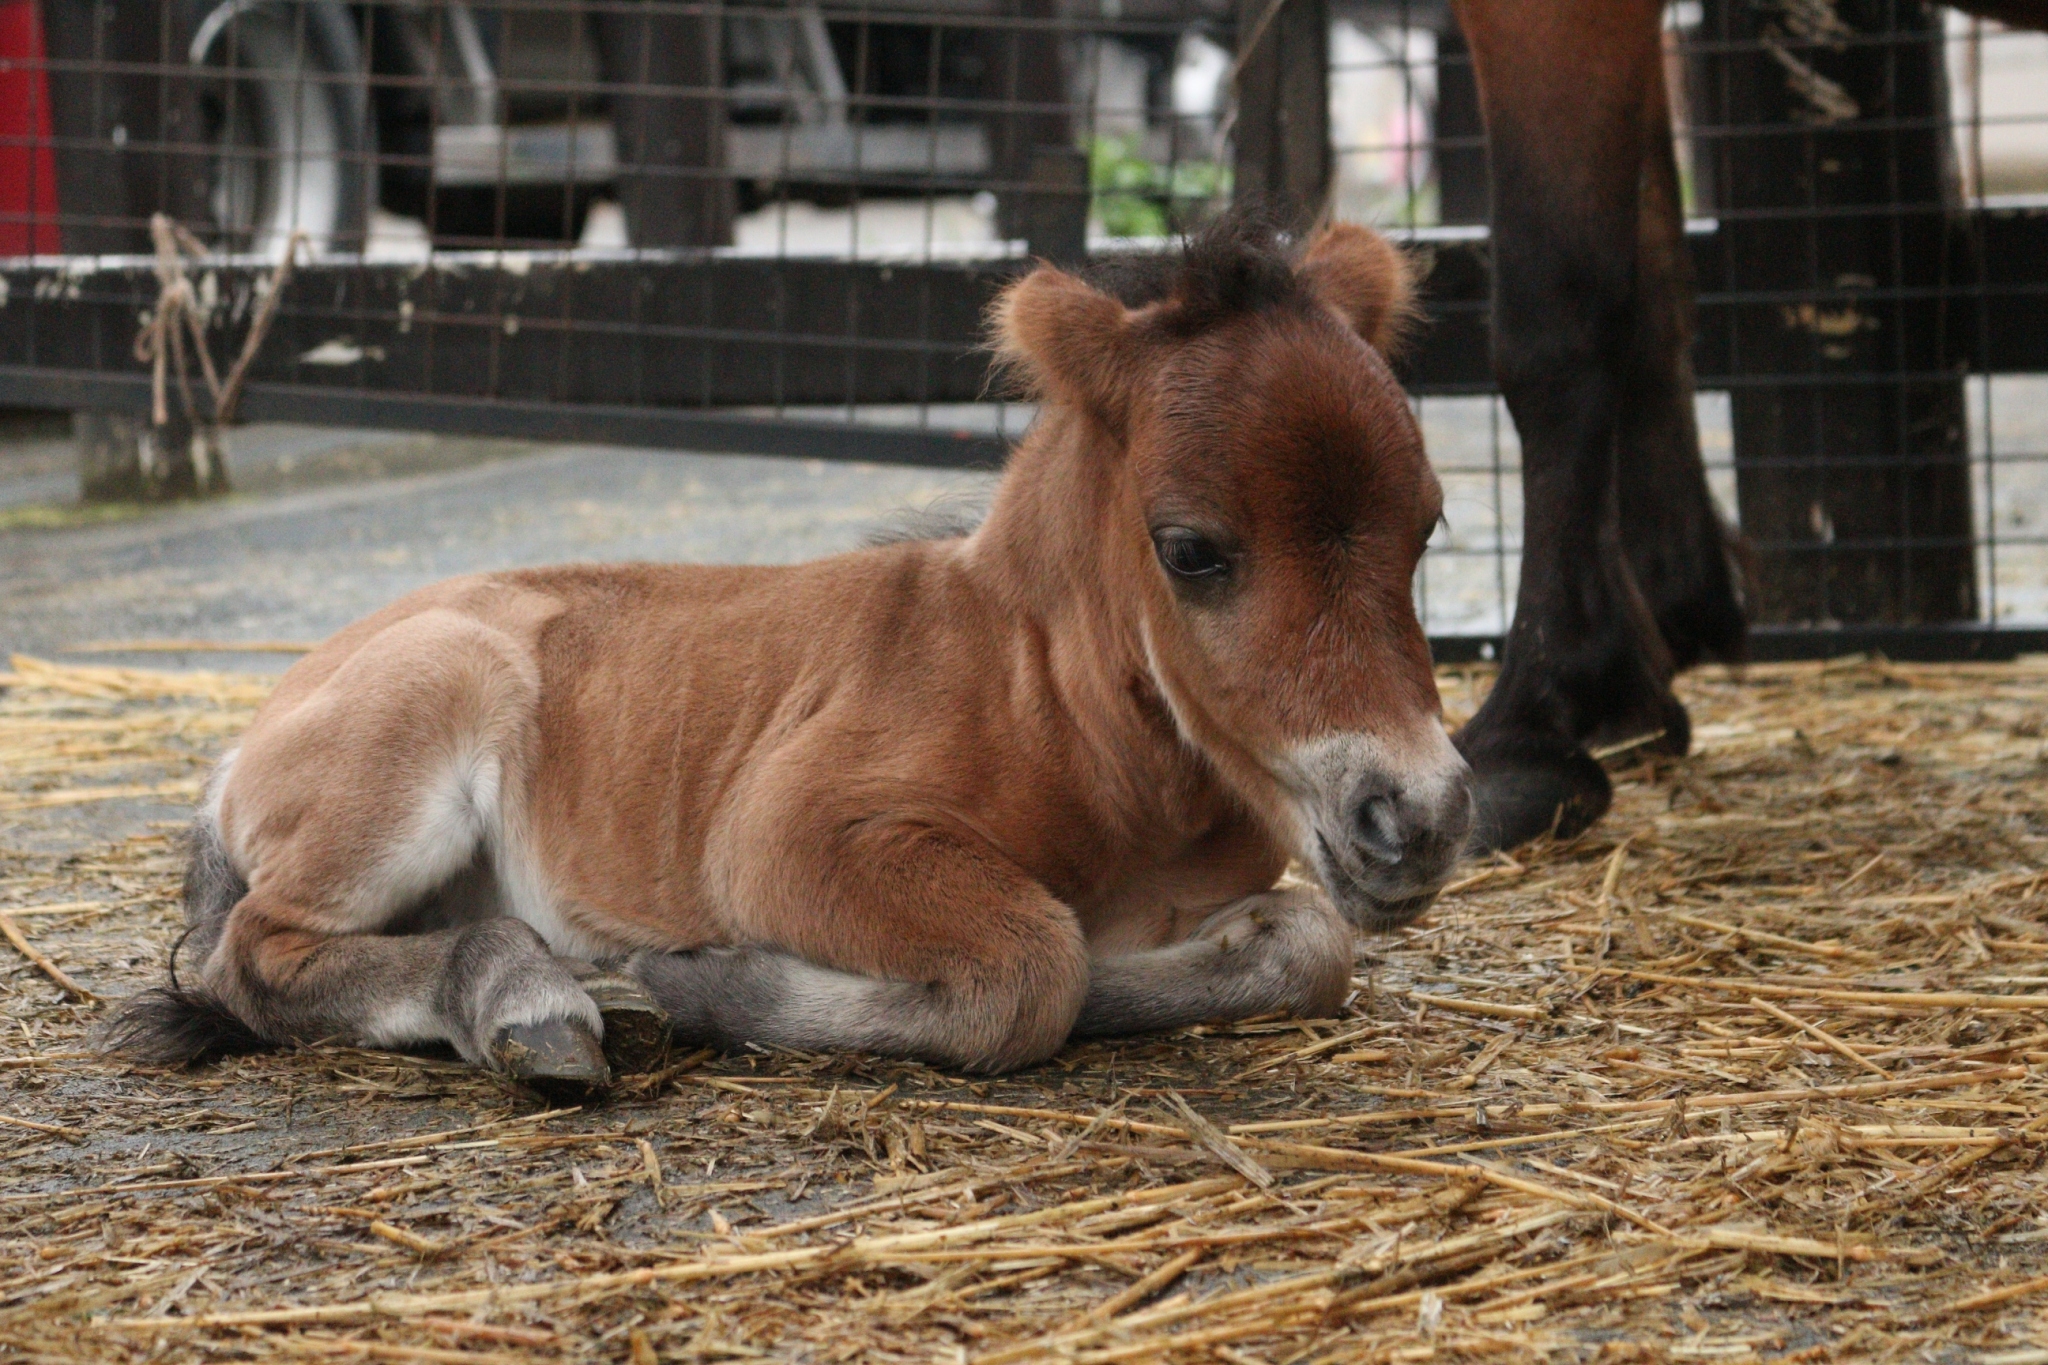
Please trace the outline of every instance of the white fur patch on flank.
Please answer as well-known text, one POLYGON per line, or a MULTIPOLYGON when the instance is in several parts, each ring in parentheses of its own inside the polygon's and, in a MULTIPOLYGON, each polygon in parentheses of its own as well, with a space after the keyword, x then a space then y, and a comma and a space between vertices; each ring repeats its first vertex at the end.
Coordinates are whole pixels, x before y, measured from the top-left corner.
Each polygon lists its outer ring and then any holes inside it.
POLYGON ((469 864, 479 845, 497 827, 501 765, 496 755, 474 746, 459 753, 416 792, 414 809, 404 824, 404 833, 386 845, 384 859, 364 879, 357 894, 360 912, 380 919, 392 907, 413 903, 442 885, 469 864))
POLYGON ((630 946, 598 938, 568 920, 562 910, 560 896, 547 877, 527 835, 525 811, 516 793, 508 793, 500 799, 498 820, 487 845, 499 893, 502 912, 534 928, 554 955, 589 960, 599 959, 630 946))
POLYGON ((221 756, 207 780, 200 803, 200 818, 218 828, 220 823, 221 808, 230 775, 241 751, 239 745, 229 749, 221 756))

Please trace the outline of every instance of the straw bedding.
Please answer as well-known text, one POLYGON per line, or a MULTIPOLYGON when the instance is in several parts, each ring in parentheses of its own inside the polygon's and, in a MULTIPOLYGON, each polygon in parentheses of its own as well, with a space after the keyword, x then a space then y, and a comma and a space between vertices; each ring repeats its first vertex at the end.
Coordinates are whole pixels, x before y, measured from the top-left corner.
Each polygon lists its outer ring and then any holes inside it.
MULTIPOLYGON (((578 1107, 547 1101, 446 1061, 319 1046, 179 1073, 132 1070, 87 1051, 103 1003, 156 980, 177 925, 178 862, 167 817, 265 691, 261 679, 16 662, 0 701, 0 1172, 0 1360, 109 1361, 303 1358, 462 1362, 669 1359, 1150 1361, 1795 1359, 2048 1361, 2048 814, 2048 663, 1920 668, 1864 660, 1687 680, 1700 744, 1690 760, 1619 768, 1616 813, 1581 840, 1475 866, 1418 928, 1365 945, 1343 1019, 1256 1022, 1073 1048, 1041 1069, 991 1082, 843 1055, 686 1055, 578 1107)), ((1445 675, 1452 712, 1475 705, 1484 674, 1445 675)))

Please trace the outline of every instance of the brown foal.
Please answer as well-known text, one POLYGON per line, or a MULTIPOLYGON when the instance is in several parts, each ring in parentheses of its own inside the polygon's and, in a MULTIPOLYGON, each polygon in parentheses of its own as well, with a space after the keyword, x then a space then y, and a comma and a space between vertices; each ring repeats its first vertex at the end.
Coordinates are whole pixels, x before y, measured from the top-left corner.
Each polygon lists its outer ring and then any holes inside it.
POLYGON ((1334 227, 1298 250, 1235 218, 1195 240, 1172 267, 1113 296, 1046 265, 1007 290, 993 316, 1001 356, 1044 405, 978 530, 787 567, 579 566, 477 575, 427 588, 342 631, 288 673, 210 785, 187 889, 192 981, 138 998, 116 1022, 114 1043, 153 1061, 318 1037, 383 1048, 446 1042, 472 1061, 536 1079, 602 1080, 605 1001, 652 996, 680 1041, 865 1050, 990 1071, 1043 1060, 1071 1036, 1150 1030, 1282 1010, 1328 1016, 1345 998, 1357 928, 1395 927, 1428 907, 1464 843, 1472 817, 1467 768, 1448 741, 1409 582, 1441 503, 1411 412, 1381 353, 1407 316, 1409 281, 1400 253, 1369 231, 1334 227), (1274 889, 1292 857, 1320 884, 1274 889))

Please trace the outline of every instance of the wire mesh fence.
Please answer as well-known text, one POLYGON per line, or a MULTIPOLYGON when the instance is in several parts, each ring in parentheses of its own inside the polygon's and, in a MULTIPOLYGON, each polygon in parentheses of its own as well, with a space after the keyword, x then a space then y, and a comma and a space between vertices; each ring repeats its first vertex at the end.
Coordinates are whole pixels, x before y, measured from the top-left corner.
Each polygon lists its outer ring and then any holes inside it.
MULTIPOLYGON (((179 254, 203 345, 225 365, 241 350, 288 249, 298 269, 249 367, 246 415, 941 463, 994 462, 1032 413, 987 395, 977 319, 989 296, 1037 256, 1068 264, 1162 248, 1239 197, 1280 192, 1406 238, 1426 264, 1431 324, 1404 364, 1450 509, 1417 583, 1432 636, 1496 638, 1512 610, 1521 532, 1519 448, 1486 359, 1488 165, 1474 69, 1448 4, 1398 0, 896 0, 895 4, 547 0, 0 0, 0 308, 0 400, 137 413, 164 402, 133 344, 165 290, 150 217, 168 214, 204 254, 179 254)), ((1666 67, 1698 294, 1695 354, 1700 435, 1716 497, 1752 547, 1758 620, 1798 627, 2048 626, 2048 315, 2048 39, 1903 0, 1700 0, 1665 8, 1666 67)))

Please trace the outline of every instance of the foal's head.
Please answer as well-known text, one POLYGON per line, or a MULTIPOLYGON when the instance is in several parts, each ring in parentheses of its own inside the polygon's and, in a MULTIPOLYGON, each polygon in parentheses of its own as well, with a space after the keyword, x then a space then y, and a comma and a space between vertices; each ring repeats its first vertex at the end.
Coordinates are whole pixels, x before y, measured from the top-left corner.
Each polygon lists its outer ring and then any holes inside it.
POLYGON ((1107 463, 1100 541, 1104 574, 1132 595, 1147 668, 1183 734, 1313 870, 1350 920, 1372 929, 1396 926, 1425 910, 1448 874, 1470 828, 1469 771, 1445 736, 1429 651, 1411 599, 1412 574, 1441 512, 1442 497, 1408 404, 1383 355, 1408 317, 1410 282, 1401 253, 1377 235, 1352 226, 1323 230, 1296 257, 1268 232, 1234 219, 1196 239, 1169 273, 1113 296, 1046 266, 1011 288, 997 311, 998 343, 1049 403, 1081 415, 1080 457, 1107 463))

